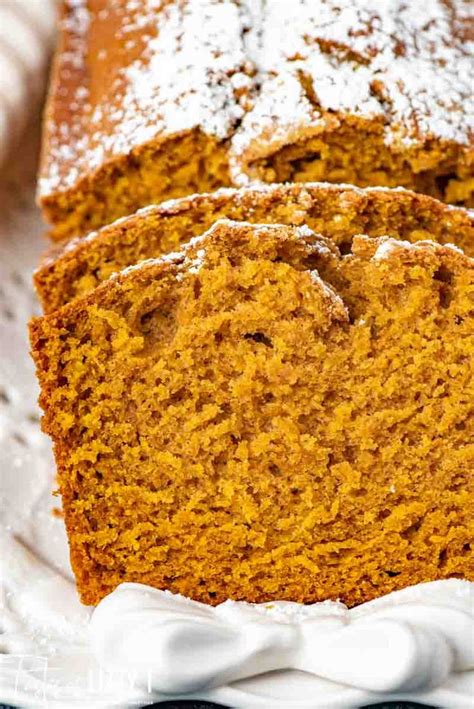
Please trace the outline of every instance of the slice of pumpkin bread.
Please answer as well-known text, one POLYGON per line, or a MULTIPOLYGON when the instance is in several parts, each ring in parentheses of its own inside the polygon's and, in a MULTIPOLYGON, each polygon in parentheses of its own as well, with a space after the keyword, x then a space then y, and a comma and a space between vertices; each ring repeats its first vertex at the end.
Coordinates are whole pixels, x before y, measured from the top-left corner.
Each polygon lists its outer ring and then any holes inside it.
POLYGON ((334 241, 344 253, 350 249, 353 235, 359 233, 375 236, 388 235, 413 242, 427 238, 442 243, 453 242, 474 257, 474 217, 467 210, 448 206, 430 197, 403 190, 377 189, 359 189, 351 186, 311 183, 306 185, 298 184, 259 186, 239 190, 225 189, 209 194, 195 195, 148 208, 89 235, 86 239, 77 239, 58 251, 48 254, 35 275, 35 284, 45 312, 50 312, 73 299, 90 291, 113 273, 144 259, 156 257, 178 248, 192 237, 202 233, 222 217, 258 223, 304 224, 334 241))
POLYGON ((222 221, 179 253, 139 264, 106 281, 87 296, 31 323, 31 344, 41 386, 44 430, 53 437, 73 567, 83 603, 94 604, 123 581, 142 582, 215 605, 228 598, 257 602, 284 599, 305 602, 339 598, 350 606, 418 582, 457 576, 474 580, 473 534, 474 386, 474 261, 456 249, 424 241, 414 245, 392 239, 355 236, 350 253, 342 256, 335 245, 307 228, 222 221))

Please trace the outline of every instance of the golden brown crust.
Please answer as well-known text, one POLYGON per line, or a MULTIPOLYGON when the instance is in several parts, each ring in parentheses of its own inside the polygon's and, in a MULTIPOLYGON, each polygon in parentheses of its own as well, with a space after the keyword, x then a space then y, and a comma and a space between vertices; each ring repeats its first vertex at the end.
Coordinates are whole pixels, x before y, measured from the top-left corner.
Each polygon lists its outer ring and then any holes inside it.
POLYGON ((459 575, 474 581, 472 472, 474 323, 471 298, 474 281, 474 261, 451 246, 355 236, 351 253, 341 257, 333 243, 302 228, 222 222, 179 254, 128 268, 83 297, 31 323, 31 345, 42 390, 43 427, 53 438, 74 570, 83 602, 94 604, 123 580, 143 582, 213 604, 231 598, 256 602, 281 599, 307 602, 339 597, 350 606, 413 583, 459 575))
POLYGON ((49 312, 92 289, 111 274, 142 259, 153 258, 177 248, 192 237, 208 229, 216 219, 225 217, 238 220, 299 225, 305 223, 343 247, 349 249, 353 234, 364 233, 370 236, 387 235, 412 241, 430 239, 442 243, 453 243, 463 248, 468 255, 474 255, 474 219, 466 210, 447 206, 431 198, 407 191, 376 189, 361 190, 353 187, 309 183, 304 185, 292 184, 249 187, 241 190, 226 189, 210 194, 196 195, 153 207, 106 227, 84 239, 78 239, 46 256, 35 276, 35 284, 45 312, 49 312))

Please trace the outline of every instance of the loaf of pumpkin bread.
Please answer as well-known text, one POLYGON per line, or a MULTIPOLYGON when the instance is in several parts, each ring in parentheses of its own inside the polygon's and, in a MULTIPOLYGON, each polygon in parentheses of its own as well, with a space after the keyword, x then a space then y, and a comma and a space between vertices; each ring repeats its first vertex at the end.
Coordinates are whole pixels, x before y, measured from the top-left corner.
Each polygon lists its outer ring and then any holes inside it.
POLYGON ((228 185, 241 185, 256 179, 270 182, 323 180, 361 185, 403 186, 454 203, 472 205, 474 189, 473 159, 472 16, 470 0, 432 0, 423 4, 401 0, 264 0, 143 0, 131 3, 124 0, 66 0, 46 116, 39 200, 58 240, 95 229, 150 203, 228 185))

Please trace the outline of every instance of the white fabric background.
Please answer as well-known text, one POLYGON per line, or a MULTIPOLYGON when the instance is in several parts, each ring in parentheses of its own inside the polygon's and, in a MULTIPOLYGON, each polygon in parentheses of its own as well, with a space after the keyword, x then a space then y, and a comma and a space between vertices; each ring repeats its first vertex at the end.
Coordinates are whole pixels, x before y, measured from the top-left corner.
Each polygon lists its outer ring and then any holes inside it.
POLYGON ((17 147, 30 114, 36 108, 43 93, 47 65, 50 54, 54 36, 56 9, 56 0, 0 0, 0 164, 4 166, 6 160, 17 147))

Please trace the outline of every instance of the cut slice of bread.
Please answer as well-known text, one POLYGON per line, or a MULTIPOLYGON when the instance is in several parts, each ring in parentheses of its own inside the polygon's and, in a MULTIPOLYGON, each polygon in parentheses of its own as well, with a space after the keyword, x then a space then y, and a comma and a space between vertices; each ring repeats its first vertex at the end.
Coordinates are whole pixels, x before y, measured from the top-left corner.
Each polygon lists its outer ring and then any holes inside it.
POLYGON ((343 252, 350 251, 353 234, 363 233, 373 237, 387 235, 412 242, 427 238, 440 243, 454 243, 474 256, 474 217, 467 210, 448 206, 432 198, 402 190, 360 189, 349 186, 312 183, 263 186, 259 185, 240 190, 226 189, 209 194, 195 195, 148 208, 88 236, 71 242, 66 247, 47 255, 35 276, 35 284, 45 311, 49 312, 90 291, 113 273, 144 259, 157 257, 164 253, 180 248, 182 244, 211 227, 217 219, 226 218, 257 223, 278 223, 298 226, 304 224, 332 240, 343 252))
POLYGON ((350 252, 342 256, 334 243, 306 228, 221 221, 177 254, 136 265, 111 278, 87 295, 31 323, 31 345, 41 386, 44 429, 53 439, 73 565, 83 602, 93 605, 123 581, 141 582, 213 604, 232 598, 255 602, 278 600, 309 602, 340 598, 350 606, 412 584, 459 575, 474 581, 473 532, 474 381, 474 261, 456 249, 427 242, 415 244, 384 238, 354 237, 350 252))

